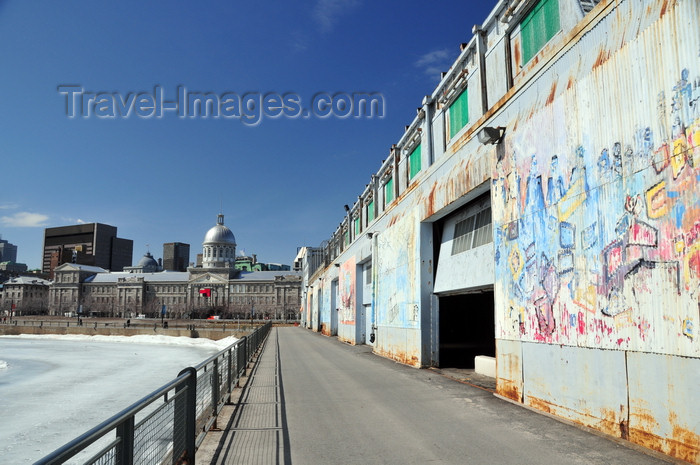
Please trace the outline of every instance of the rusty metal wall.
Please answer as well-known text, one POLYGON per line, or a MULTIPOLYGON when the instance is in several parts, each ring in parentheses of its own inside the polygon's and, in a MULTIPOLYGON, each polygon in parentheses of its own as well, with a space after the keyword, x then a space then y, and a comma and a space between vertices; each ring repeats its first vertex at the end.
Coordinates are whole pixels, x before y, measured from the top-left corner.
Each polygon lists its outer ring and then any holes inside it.
POLYGON ((700 149, 693 145, 700 136, 700 116, 698 109, 700 72, 697 55, 698 45, 697 1, 681 1, 674 8, 662 10, 666 2, 650 2, 637 12, 638 2, 621 2, 518 98, 518 113, 508 124, 505 155, 496 165, 493 178, 493 207, 496 248, 496 280, 504 283, 497 337, 577 346, 654 352, 699 357, 700 349, 694 328, 698 321, 698 289, 700 274, 700 199, 697 180, 700 173, 700 149), (688 28, 695 30, 695 40, 680 48, 675 40, 657 41, 688 28), (660 19, 633 35, 635 21, 618 22, 617 17, 637 17, 637 26, 646 22, 647 15, 663 13, 660 19))
POLYGON ((627 352, 629 396, 629 440, 638 444, 676 457, 692 463, 700 463, 700 440, 697 432, 700 427, 700 408, 698 408, 698 388, 700 384, 700 364, 697 359, 636 352, 627 352))
MULTIPOLYGON (((442 220, 490 188, 494 231, 494 290, 496 321, 497 392, 503 396, 684 459, 700 464, 700 413, 695 409, 700 363, 699 313, 700 277, 700 29, 700 3, 696 0, 603 0, 584 18, 578 0, 559 0, 564 12, 563 29, 530 63, 520 63, 518 27, 496 21, 485 25, 488 50, 485 59, 489 109, 482 112, 478 60, 467 49, 470 123, 449 141, 445 125, 446 102, 440 100, 441 88, 428 100, 430 124, 415 119, 412 127, 422 127, 422 143, 434 149, 433 162, 412 179, 395 179, 399 196, 367 227, 375 236, 358 235, 327 268, 316 274, 308 284, 325 290, 306 312, 320 312, 321 328, 330 318, 330 281, 339 278, 341 313, 337 337, 350 343, 360 342, 358 314, 363 286, 357 264, 373 259, 372 302, 376 326, 375 353, 418 367, 435 363, 438 314, 433 286, 433 222, 442 220), (496 146, 479 144, 476 134, 483 126, 505 126, 505 140, 496 146), (505 87, 508 57, 513 70, 513 88, 505 87)), ((454 270, 456 281, 470 282, 469 267, 454 270)), ((388 170, 395 170, 389 157, 373 182, 388 170)))
POLYGON ((694 463, 700 463, 700 413, 695 407, 700 366, 700 342, 698 338, 700 273, 700 149, 700 2, 693 0, 623 1, 602 2, 587 18, 542 50, 536 59, 522 67, 514 82, 519 91, 501 115, 507 125, 503 156, 494 161, 492 200, 496 254, 496 285, 498 392, 504 396, 694 463), (574 384, 566 383, 566 376, 579 380, 574 384))
POLYGON ((628 415, 625 352, 608 350, 590 349, 527 342, 522 344, 523 394, 523 403, 549 413, 569 419, 583 425, 591 427, 620 438, 627 430, 628 415))

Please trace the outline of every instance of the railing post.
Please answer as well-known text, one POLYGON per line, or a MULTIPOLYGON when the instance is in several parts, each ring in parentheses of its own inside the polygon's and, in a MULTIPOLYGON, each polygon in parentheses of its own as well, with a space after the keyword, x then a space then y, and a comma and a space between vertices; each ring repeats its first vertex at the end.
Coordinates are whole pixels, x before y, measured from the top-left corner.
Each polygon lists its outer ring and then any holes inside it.
POLYGON ((245 365, 245 341, 241 341, 236 347, 237 359, 237 366, 238 382, 240 387, 240 378, 244 375, 245 365))
POLYGON ((220 397, 220 381, 219 383, 220 375, 219 369, 220 371, 218 356, 213 360, 213 369, 211 374, 212 404, 212 414, 216 417, 218 414, 218 408, 220 397))
POLYGON ((233 359, 232 361, 233 355, 233 350, 229 348, 228 352, 227 371, 227 403, 230 404, 231 402, 231 395, 233 388, 233 359))
POLYGON ((173 450, 183 449, 182 456, 173 455, 173 464, 179 465, 182 464, 194 465, 195 461, 196 425, 196 405, 197 373, 196 369, 192 367, 188 367, 180 372, 178 376, 188 373, 187 383, 179 385, 176 389, 176 396, 174 413, 173 450), (184 396, 179 394, 185 389, 184 396), (180 448, 176 447, 179 445, 183 446, 180 448))
POLYGON ((116 451, 116 463, 119 465, 133 465, 134 447, 134 430, 135 432, 134 416, 130 416, 123 422, 117 426, 116 434, 121 439, 116 451))

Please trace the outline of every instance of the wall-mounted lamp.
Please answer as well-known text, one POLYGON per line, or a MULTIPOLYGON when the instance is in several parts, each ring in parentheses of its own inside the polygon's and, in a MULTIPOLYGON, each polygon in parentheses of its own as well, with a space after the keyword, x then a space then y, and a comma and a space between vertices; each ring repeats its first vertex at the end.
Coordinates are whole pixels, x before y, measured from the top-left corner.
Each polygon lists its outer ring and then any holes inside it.
POLYGON ((339 263, 335 263, 334 266, 336 267, 340 267, 340 264, 339 263))
POLYGON ((372 239, 372 238, 375 233, 373 232, 367 232, 366 235, 368 239, 372 239))
POLYGON ((483 145, 492 144, 496 144, 500 142, 503 136, 505 131, 505 127, 484 127, 478 131, 477 136, 479 142, 483 145))
POLYGON ((348 212, 349 212, 350 209, 348 205, 346 203, 344 206, 345 211, 348 212))

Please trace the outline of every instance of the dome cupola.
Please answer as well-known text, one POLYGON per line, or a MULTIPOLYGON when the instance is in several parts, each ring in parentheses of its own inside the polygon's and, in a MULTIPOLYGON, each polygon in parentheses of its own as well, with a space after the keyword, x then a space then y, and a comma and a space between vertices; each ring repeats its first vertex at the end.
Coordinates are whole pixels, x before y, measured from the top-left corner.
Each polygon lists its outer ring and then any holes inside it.
POLYGON ((224 214, 219 214, 217 218, 217 224, 208 230, 205 236, 203 244, 203 253, 202 264, 204 268, 221 267, 234 267, 236 242, 235 237, 231 230, 224 224, 224 214))
POLYGON ((150 253, 151 252, 147 252, 140 260, 137 265, 138 266, 149 272, 157 271, 158 267, 159 267, 158 263, 150 253))

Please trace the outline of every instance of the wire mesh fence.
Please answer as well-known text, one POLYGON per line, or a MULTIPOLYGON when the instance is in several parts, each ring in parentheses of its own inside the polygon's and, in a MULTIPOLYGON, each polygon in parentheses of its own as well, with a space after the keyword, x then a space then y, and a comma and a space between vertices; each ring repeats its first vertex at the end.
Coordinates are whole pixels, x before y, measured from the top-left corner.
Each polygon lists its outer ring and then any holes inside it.
POLYGON ((236 386, 248 363, 261 346, 270 330, 272 323, 268 323, 196 366, 183 369, 179 376, 152 393, 40 460, 34 465, 40 465, 72 463, 90 465, 141 465, 194 463, 196 449, 214 422, 223 405, 229 401, 232 389, 236 386))

